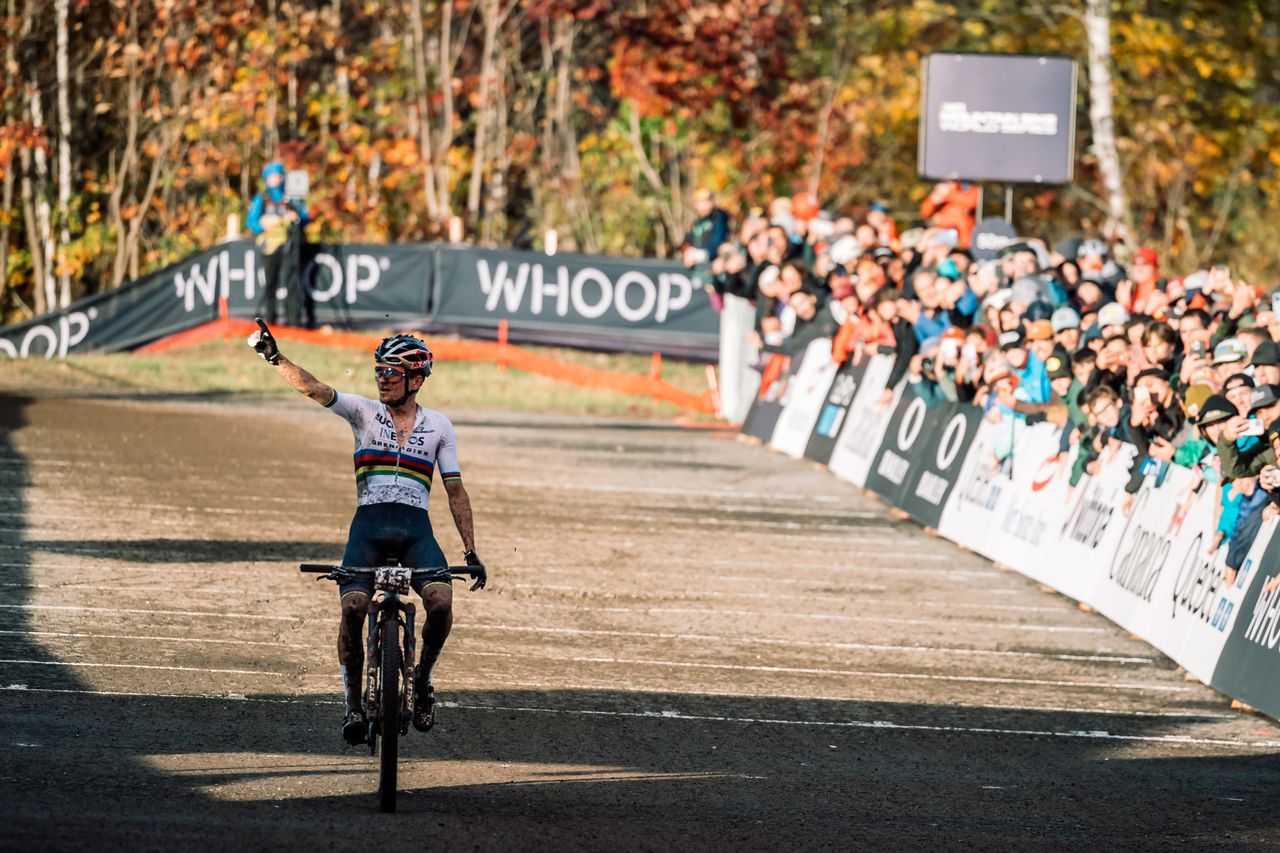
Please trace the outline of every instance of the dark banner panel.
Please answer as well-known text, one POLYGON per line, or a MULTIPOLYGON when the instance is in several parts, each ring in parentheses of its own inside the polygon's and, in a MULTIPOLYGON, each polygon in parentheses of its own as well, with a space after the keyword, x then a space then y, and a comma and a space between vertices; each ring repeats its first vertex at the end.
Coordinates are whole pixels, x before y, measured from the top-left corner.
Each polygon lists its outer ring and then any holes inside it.
POLYGON ((954 403, 931 411, 928 416, 936 426, 916 441, 910 475, 896 505, 922 524, 937 529, 946 502, 957 482, 982 417, 982 411, 972 404, 954 403))
POLYGON ((829 462, 842 426, 866 370, 865 361, 855 366, 850 358, 835 375, 827 392, 819 416, 804 452, 805 457, 824 465, 829 462))
POLYGON ((784 407, 787 401, 787 394, 791 379, 799 369, 802 359, 798 357, 790 357, 778 377, 765 388, 763 392, 756 395, 741 429, 745 433, 755 437, 766 443, 771 440, 784 407))
MULTIPOLYGON (((425 325, 428 318, 433 268, 434 247, 423 244, 393 245, 369 244, 316 244, 307 247, 303 254, 301 276, 304 291, 303 318, 314 324, 346 327, 376 325, 425 325)), ((228 295, 230 312, 233 316, 248 317, 266 313, 264 277, 261 273, 264 258, 259 254, 255 260, 259 274, 244 278, 245 286, 231 288, 228 295)), ((285 305, 287 293, 278 289, 276 296, 278 305, 285 305)), ((277 316, 283 319, 286 315, 281 307, 277 316)))
POLYGON ((678 264, 661 261, 577 255, 559 255, 442 247, 437 253, 434 317, 437 323, 483 324, 494 327, 505 318, 513 331, 576 327, 596 333, 669 340, 679 343, 716 346, 719 334, 719 319, 706 294, 678 264))
POLYGON ((874 458, 864 486, 885 498, 891 504, 901 507, 904 491, 923 463, 923 449, 929 445, 940 426, 940 409, 931 411, 923 399, 907 385, 889 422, 879 449, 874 458))
MULTIPOLYGON (((677 265, 658 261, 493 251, 432 245, 314 244, 303 247, 300 272, 302 297, 291 314, 286 292, 276 292, 275 321, 350 328, 375 326, 490 331, 503 319, 509 320, 515 339, 610 349, 629 348, 609 345, 623 340, 633 347, 677 356, 714 351, 718 343, 719 320, 706 295, 677 265), (437 283, 436 270, 443 270, 447 280, 437 283)), ((236 240, 198 254, 137 281, 74 303, 68 309, 0 330, 0 354, 15 358, 64 356, 70 353, 129 349, 216 319, 222 299, 233 317, 271 316, 265 291, 266 262, 251 240, 236 240)))
POLYGON ((123 286, 74 302, 68 309, 0 330, 0 353, 15 358, 64 356, 71 352, 112 351, 126 349, 216 319, 218 297, 245 286, 256 287, 255 271, 259 266, 251 241, 230 242, 123 286))
MULTIPOLYGON (((1268 593, 1263 591, 1264 586, 1280 574, 1280 529, 1271 538, 1258 560, 1252 553, 1240 570, 1241 574, 1248 573, 1247 578, 1238 578, 1237 583, 1248 583, 1249 587, 1211 680, 1211 686, 1275 716, 1280 715, 1280 586, 1268 593)), ((1230 614, 1221 612, 1221 604, 1211 619, 1225 621, 1230 614)))

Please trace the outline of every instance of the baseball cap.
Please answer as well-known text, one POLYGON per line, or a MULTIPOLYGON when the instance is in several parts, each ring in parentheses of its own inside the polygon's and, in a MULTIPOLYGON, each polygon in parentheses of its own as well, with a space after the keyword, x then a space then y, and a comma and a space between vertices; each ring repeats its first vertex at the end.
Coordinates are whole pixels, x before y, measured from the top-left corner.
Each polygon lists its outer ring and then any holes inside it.
POLYGON ((1051 303, 1043 299, 1038 300, 1028 305, 1023 315, 1024 320, 1029 322, 1043 320, 1048 322, 1051 317, 1054 309, 1051 303))
POLYGON ((960 273, 956 263, 949 258, 945 258, 937 267, 937 274, 942 277, 955 281, 960 277, 960 273))
POLYGON ((1244 343, 1237 338, 1232 337, 1219 342, 1214 349, 1212 363, 1216 365, 1243 360, 1246 356, 1248 351, 1244 343))
POLYGON ((1273 341, 1262 341, 1255 349, 1250 363, 1253 365, 1266 366, 1280 366, 1280 350, 1273 341))
POLYGON ((1193 413, 1189 404, 1187 410, 1188 416, 1192 417, 1198 426, 1206 426, 1235 417, 1238 413, 1235 407, 1224 397, 1220 395, 1210 395, 1200 405, 1197 412, 1193 413))
POLYGON ((1072 372, 1070 364, 1058 354, 1054 353, 1049 356, 1045 362, 1046 371, 1050 380, 1061 378, 1067 378, 1072 376, 1072 372))
POLYGON ((999 336, 999 345, 1001 349, 1008 349, 1022 346, 1024 339, 1022 332, 1018 330, 1010 330, 1001 333, 999 336))
POLYGON ((943 340, 953 339, 954 340, 963 341, 966 336, 966 331, 956 326, 952 325, 947 327, 943 332, 941 336, 943 340))
POLYGON ((1213 394, 1213 390, 1208 384, 1198 383, 1187 387, 1182 395, 1184 409, 1189 418, 1193 419, 1198 416, 1205 403, 1213 394))
POLYGON ((1106 257, 1108 253, 1104 242, 1097 239, 1089 239, 1081 242, 1078 248, 1076 257, 1080 257, 1086 255, 1096 255, 1102 257, 1106 257))
POLYGON ((1051 340, 1053 336, 1053 330, 1050 321, 1046 320, 1035 320, 1027 325, 1025 334, 1025 338, 1028 342, 1035 341, 1042 341, 1051 340))
POLYGON ((849 236, 844 236, 835 241, 829 249, 829 256, 834 264, 846 266, 856 259, 861 252, 861 248, 856 238, 849 236))
POLYGON ((1077 256, 1080 246, 1083 241, 1078 237, 1068 237, 1055 242, 1052 247, 1054 251, 1061 255, 1068 260, 1074 260, 1077 256))
POLYGON ((1274 405, 1280 401, 1280 386, 1269 384, 1263 384, 1257 386, 1252 390, 1249 401, 1250 410, 1251 412, 1274 405))
POLYGON ((1081 324, 1081 319, 1079 314, 1075 310, 1068 306, 1063 306, 1056 309, 1051 316, 1051 322, 1052 330, 1055 334, 1062 331, 1072 329, 1079 329, 1081 324))
POLYGON ((1129 314, 1127 310, 1117 302, 1110 302, 1101 307, 1098 312, 1098 317, 1097 324, 1100 326, 1119 325, 1123 325, 1127 323, 1129 319, 1129 314))
POLYGON ((1255 382, 1251 377, 1244 373, 1237 373, 1227 378, 1223 385, 1223 389, 1224 393, 1235 389, 1242 386, 1251 389, 1255 388, 1255 382))
POLYGON ((1158 261, 1158 256, 1154 249, 1148 247, 1144 247, 1135 252, 1135 260, 1141 260, 1147 264, 1152 266, 1156 266, 1158 261))

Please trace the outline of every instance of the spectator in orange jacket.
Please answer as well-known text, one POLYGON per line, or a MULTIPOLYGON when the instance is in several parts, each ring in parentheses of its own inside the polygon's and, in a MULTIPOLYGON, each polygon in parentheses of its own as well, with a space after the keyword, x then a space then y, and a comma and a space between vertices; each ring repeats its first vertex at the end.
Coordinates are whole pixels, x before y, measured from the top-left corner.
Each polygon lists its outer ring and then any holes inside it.
POLYGON ((980 188, 967 182, 944 181, 937 184, 920 205, 921 214, 931 226, 942 228, 954 228, 958 235, 957 245, 966 248, 970 245, 970 237, 976 223, 976 216, 980 198, 980 188))

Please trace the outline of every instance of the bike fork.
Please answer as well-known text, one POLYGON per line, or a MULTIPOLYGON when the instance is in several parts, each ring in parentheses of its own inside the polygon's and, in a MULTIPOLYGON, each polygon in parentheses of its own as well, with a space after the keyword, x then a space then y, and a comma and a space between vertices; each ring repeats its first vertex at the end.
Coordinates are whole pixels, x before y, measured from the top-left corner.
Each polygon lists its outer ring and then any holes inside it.
POLYGON ((375 599, 370 602, 366 621, 367 629, 366 652, 365 708, 367 717, 371 722, 376 719, 379 701, 379 679, 380 659, 378 640, 383 600, 375 599))
POLYGON ((414 712, 416 687, 415 659, 416 649, 415 624, 416 606, 410 602, 403 605, 406 624, 405 628, 404 651, 402 658, 404 709, 404 720, 412 720, 414 712))

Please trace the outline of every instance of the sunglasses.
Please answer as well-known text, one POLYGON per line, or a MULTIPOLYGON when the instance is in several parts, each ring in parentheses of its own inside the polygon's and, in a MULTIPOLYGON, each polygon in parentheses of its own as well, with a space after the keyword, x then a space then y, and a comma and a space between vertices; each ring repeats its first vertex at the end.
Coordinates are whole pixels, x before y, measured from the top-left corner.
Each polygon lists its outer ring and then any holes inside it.
POLYGON ((374 368, 375 377, 389 379, 405 374, 402 369, 394 367, 384 367, 380 366, 374 368))

